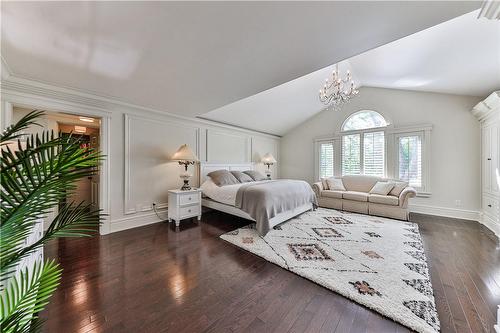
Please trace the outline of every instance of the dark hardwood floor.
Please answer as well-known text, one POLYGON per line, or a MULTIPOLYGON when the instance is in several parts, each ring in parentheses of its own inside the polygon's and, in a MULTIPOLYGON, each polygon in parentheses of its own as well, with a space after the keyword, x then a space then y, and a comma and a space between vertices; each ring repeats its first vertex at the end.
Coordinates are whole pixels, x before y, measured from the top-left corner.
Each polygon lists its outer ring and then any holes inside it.
MULTIPOLYGON (((70 239, 56 240, 45 249, 47 257, 57 258, 64 269, 62 283, 42 316, 47 320, 44 327, 44 332, 303 332, 409 332, 406 328, 362 306, 219 239, 218 235, 246 224, 244 220, 218 212, 203 214, 202 222, 184 221, 179 231, 165 222, 90 239, 70 239)), ((496 307, 500 302, 500 247, 496 239, 485 228, 474 222, 414 214, 411 219, 419 224, 430 268, 442 332, 492 332, 496 317, 496 307)))

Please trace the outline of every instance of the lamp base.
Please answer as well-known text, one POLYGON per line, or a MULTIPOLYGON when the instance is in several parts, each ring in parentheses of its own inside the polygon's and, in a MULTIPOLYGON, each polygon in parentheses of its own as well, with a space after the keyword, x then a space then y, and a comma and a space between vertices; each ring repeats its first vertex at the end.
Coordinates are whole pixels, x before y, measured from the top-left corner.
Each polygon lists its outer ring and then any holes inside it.
POLYGON ((192 189, 190 185, 189 186, 189 181, 188 179, 184 179, 184 183, 180 190, 183 191, 188 191, 192 189))

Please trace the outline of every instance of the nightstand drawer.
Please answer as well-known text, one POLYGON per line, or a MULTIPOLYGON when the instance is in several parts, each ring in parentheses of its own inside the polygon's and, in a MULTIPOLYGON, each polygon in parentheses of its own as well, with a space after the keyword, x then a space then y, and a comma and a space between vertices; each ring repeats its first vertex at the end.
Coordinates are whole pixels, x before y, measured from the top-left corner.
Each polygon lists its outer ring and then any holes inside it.
POLYGON ((180 208, 180 216, 181 218, 191 216, 195 216, 200 214, 200 207, 197 203, 196 205, 183 207, 180 208))
POLYGON ((198 203, 200 202, 199 197, 200 197, 199 193, 192 193, 188 194, 184 194, 180 195, 179 200, 181 206, 198 203))

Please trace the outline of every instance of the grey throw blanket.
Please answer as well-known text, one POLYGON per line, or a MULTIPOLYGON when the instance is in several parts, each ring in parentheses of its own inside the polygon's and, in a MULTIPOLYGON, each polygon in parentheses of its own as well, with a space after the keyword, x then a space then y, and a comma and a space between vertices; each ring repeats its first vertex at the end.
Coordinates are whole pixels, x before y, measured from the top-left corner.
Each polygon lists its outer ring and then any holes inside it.
POLYGON ((243 184, 239 189, 236 196, 236 207, 239 208, 256 220, 256 228, 260 235, 264 236, 271 228, 269 220, 279 214, 299 207, 309 203, 313 204, 313 208, 317 206, 317 202, 315 194, 309 184, 304 181, 283 179, 279 180, 243 184))

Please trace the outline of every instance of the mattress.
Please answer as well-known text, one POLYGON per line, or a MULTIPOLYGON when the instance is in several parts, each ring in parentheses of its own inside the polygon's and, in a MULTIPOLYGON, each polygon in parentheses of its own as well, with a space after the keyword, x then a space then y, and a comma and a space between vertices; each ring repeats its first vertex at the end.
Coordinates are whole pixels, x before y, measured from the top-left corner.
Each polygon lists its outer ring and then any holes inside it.
MULTIPOLYGON (((203 193, 203 195, 215 201, 228 205, 235 206, 236 200, 236 196, 239 189, 244 183, 240 184, 229 185, 223 186, 217 186, 209 177, 200 187, 203 193)), ((254 183, 261 183, 267 181, 260 181, 258 182, 251 182, 254 183)))

